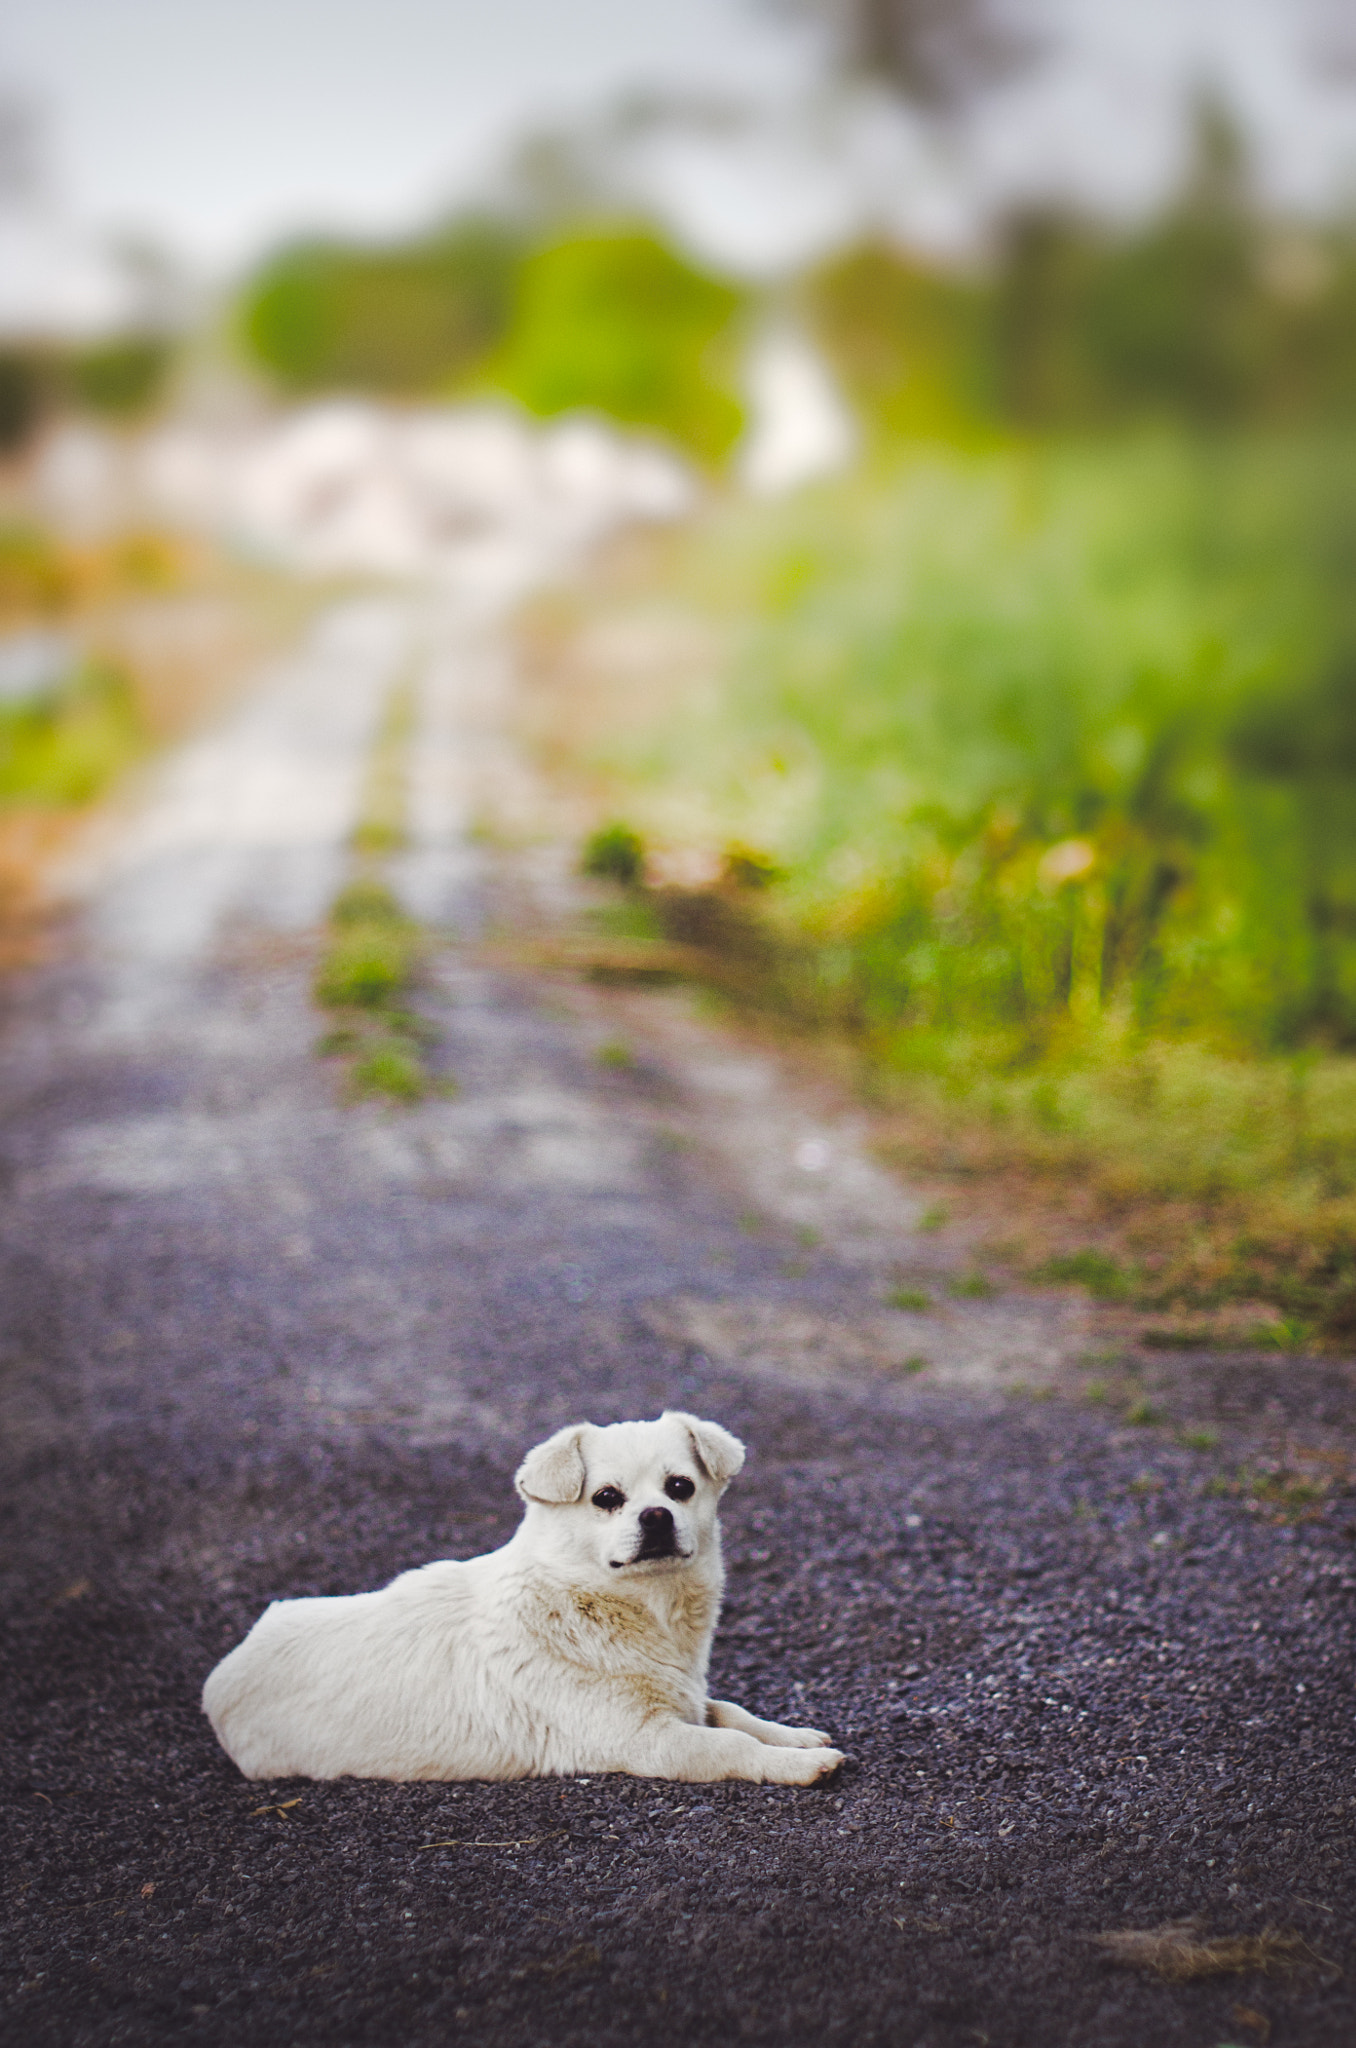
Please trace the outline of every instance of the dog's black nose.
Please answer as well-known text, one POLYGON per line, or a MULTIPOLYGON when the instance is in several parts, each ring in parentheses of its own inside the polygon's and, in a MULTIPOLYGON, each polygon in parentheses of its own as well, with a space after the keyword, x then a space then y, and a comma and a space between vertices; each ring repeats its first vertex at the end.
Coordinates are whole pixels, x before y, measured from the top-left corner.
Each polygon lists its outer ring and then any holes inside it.
POLYGON ((659 1536, 671 1531, 673 1527, 673 1518, 669 1509, 661 1506, 651 1506, 641 1511, 638 1518, 641 1529, 649 1536, 659 1536))

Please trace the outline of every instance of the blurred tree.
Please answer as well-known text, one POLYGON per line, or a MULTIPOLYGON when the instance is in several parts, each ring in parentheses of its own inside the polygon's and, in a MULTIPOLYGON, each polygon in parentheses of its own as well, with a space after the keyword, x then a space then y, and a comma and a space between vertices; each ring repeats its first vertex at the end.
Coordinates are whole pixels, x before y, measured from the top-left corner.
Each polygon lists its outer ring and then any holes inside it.
POLYGON ((0 459, 18 455, 36 435, 53 402, 53 367, 44 351, 17 345, 0 348, 0 459))
POLYGON ((1267 310, 1261 280, 1259 225, 1248 182, 1245 137, 1225 104, 1207 93, 1194 104, 1192 155, 1181 196, 1155 224, 1120 245, 1098 268, 1086 300, 1087 340, 1100 377, 1120 409, 1161 409, 1217 424, 1244 416, 1259 395, 1268 355, 1267 310))
POLYGON ((1035 59, 1043 45, 1017 23, 1012 8, 997 0, 768 0, 776 12, 824 21, 837 62, 847 74, 878 80, 920 110, 939 116, 955 115, 982 89, 998 84, 1035 59))
POLYGON ((1025 209, 1009 219, 1002 234, 994 303, 995 345, 1004 410, 1023 427, 1069 427, 1134 417, 1174 418, 1204 427, 1349 416, 1356 408, 1356 237, 1350 232, 1268 219, 1251 189, 1244 136, 1226 106, 1206 95, 1195 103, 1188 168, 1180 190, 1158 217, 1120 234, 1057 206, 1025 209))
POLYGON ((703 461, 715 462, 728 453, 742 428, 742 412, 735 394, 731 325, 743 299, 739 291, 693 267, 646 227, 615 224, 575 233, 530 254, 520 271, 510 333, 485 372, 486 379, 543 417, 588 407, 625 423, 658 429, 703 461))
POLYGON ((1089 288, 1103 254, 1101 238, 1067 209, 1048 204, 1020 209, 1007 219, 1000 237, 1001 254, 994 298, 994 340, 1000 401, 1007 416, 1022 427, 1050 427, 1080 422, 1096 411, 1100 394, 1086 345, 1085 316, 1089 288))
POLYGON ((419 240, 384 247, 332 241, 303 242, 279 253, 247 284, 240 310, 240 327, 250 354, 286 388, 296 394, 339 388, 410 394, 429 391, 468 375, 506 331, 521 246, 518 233, 498 220, 472 217, 419 240))
POLYGON ((882 243, 868 243, 835 257, 809 275, 802 290, 810 327, 832 362, 861 416, 885 437, 954 436, 993 414, 988 292, 981 283, 942 272, 882 243))
POLYGON ((136 335, 113 338, 72 352, 67 373, 72 396, 83 409, 115 419, 131 420, 149 413, 161 397, 174 356, 173 344, 162 335, 136 335))

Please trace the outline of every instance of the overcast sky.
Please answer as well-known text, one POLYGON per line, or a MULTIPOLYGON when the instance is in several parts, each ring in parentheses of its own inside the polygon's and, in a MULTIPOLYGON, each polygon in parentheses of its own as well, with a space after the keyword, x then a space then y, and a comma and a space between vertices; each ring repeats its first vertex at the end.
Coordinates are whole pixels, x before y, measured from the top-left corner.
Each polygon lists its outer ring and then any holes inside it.
MULTIPOLYGON (((315 223, 380 229, 414 221, 472 188, 513 134, 536 122, 581 111, 632 85, 713 86, 783 105, 805 94, 812 71, 810 43, 743 0, 214 0, 9 0, 0 21, 0 82, 30 93, 46 112, 55 185, 70 215, 93 225, 142 228, 207 268, 233 266, 278 234, 315 223)), ((1324 91, 1295 64, 1295 27, 1306 0, 1045 0, 1070 26, 1064 63, 1014 93, 986 127, 969 190, 1072 181, 1103 204, 1135 204, 1166 174, 1174 132, 1169 80, 1213 72, 1248 112, 1274 184, 1300 199, 1320 199, 1356 168, 1351 101, 1324 91)), ((832 232, 871 177, 943 238, 955 228, 936 178, 909 143, 876 134, 846 174, 777 141, 703 165, 671 164, 667 172, 700 238, 736 260, 773 265, 832 232)))

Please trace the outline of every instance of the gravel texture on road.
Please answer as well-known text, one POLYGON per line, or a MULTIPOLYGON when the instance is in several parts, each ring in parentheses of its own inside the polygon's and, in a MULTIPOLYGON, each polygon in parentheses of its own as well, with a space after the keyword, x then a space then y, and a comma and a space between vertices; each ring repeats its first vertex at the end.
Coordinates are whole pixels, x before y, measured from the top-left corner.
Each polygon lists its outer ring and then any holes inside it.
POLYGON ((1353 1372, 1339 1360, 1197 1358, 1170 1363, 1158 1421, 1137 1427, 1056 1385, 1004 1379, 1003 1344, 1058 1358, 1072 1342, 1069 1301, 1028 1295, 950 1310, 954 1374, 908 1371, 915 1319, 882 1320, 881 1262, 937 1258, 856 1165, 812 1231, 796 1205, 826 1169, 815 1106, 744 1088, 737 1113, 766 1132, 751 1197, 690 1068, 747 1058, 669 996, 631 1015, 636 1056, 602 1064, 593 998, 488 966, 477 928, 494 889, 490 857, 431 834, 409 857, 426 914, 457 918, 422 995, 457 1095, 406 1109, 340 1105, 307 989, 359 754, 405 643, 398 617, 366 613, 348 636, 327 805, 252 798, 286 833, 228 822, 175 894, 173 838, 144 827, 142 864, 117 869, 67 957, 11 991, 4 1031, 0 1317, 5 1752, 10 1821, 0 1991, 11 2039, 28 2044, 445 2044, 818 2043, 1348 2046, 1356 2036, 1356 1736, 1351 1682, 1356 1506, 1337 1489, 1309 1502, 1251 1497, 1231 1479, 1280 1431, 1335 1460, 1351 1451, 1353 1372), (510 1476, 524 1449, 564 1421, 653 1415, 669 1404, 714 1416, 750 1446, 723 1515, 730 1577, 711 1686, 763 1715, 825 1727, 852 1760, 822 1791, 599 1778, 504 1785, 246 1784, 215 1745, 197 1704, 203 1677, 273 1596, 358 1591, 435 1556, 471 1556, 505 1539, 517 1520, 510 1476), (1198 1975, 1182 1981, 1116 1961, 1098 1936, 1193 1920, 1198 1975), (878 1220, 874 1252, 828 1213, 850 1180, 878 1220), (789 1150, 780 1201, 768 1146, 783 1125, 789 1150), (1212 1940, 1282 1935, 1226 1955, 1212 1940))

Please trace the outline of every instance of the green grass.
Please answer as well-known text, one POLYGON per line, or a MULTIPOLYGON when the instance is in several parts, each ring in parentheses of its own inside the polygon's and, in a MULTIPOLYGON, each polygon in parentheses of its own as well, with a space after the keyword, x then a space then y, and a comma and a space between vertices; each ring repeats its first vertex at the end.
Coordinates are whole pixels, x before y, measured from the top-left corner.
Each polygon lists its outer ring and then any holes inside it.
POLYGON ((439 1034, 411 1005, 427 950, 427 934, 405 911, 382 875, 386 857, 405 842, 406 768, 414 714, 413 692, 403 685, 393 693, 372 747, 359 819, 351 841, 358 869, 336 898, 330 910, 328 941, 313 982, 314 1002, 336 1018, 316 1044, 319 1056, 346 1061, 344 1092, 350 1102, 374 1099, 410 1106, 432 1094, 454 1094, 455 1083, 434 1080, 423 1055, 439 1034))
POLYGON ((919 1032, 1001 1037, 1009 1061, 1043 1056, 1105 1017, 1156 1030, 1200 1029, 1250 1050, 1287 1045, 1311 1031, 1356 1030, 1356 944, 1344 920, 1356 897, 1356 726, 1343 677, 1356 643, 1356 470, 1345 447, 1261 441, 1196 445, 1169 440, 918 458, 888 476, 773 510, 733 511, 702 535, 677 570, 678 587, 729 627, 724 675, 613 757, 637 831, 661 837, 683 822, 715 849, 736 842, 767 862, 783 926, 811 944, 802 999, 854 1019, 885 1055, 912 1059, 919 1032))
POLYGON ((645 717, 603 717, 559 748, 650 848, 749 851, 769 885, 739 892, 728 870, 697 909, 691 892, 651 892, 669 935, 708 952, 725 993, 857 1042, 877 1105, 899 1113, 898 1164, 948 1175, 1013 1173, 1085 1193, 1109 1242, 1085 1254, 1048 1242, 1044 1276, 1116 1301, 1141 1292, 1194 1306, 1252 1297, 1338 1342, 1356 1333, 1356 442, 1330 437, 1154 435, 963 452, 939 449, 775 507, 727 506, 670 551, 648 584, 601 600, 654 618, 679 607, 704 619, 714 653, 645 717))
POLYGON ((388 1009, 408 992, 417 966, 421 936, 417 927, 398 913, 337 924, 315 980, 315 999, 324 1008, 388 1009))
POLYGON ((414 718, 414 695, 407 685, 393 691, 371 751, 358 822, 353 835, 353 848, 360 855, 378 859, 400 849, 406 842, 406 762, 414 718))
POLYGON ((890 1291, 886 1297, 887 1306, 900 1310, 921 1313, 929 1312, 932 1307, 932 1298, 926 1291, 915 1287, 898 1287, 890 1291))
POLYGON ((998 1291, 994 1283, 985 1275, 977 1273, 960 1277, 949 1283, 948 1292, 953 1298, 962 1299, 984 1300, 993 1298, 998 1291))
POLYGON ((612 880, 626 886, 633 886, 643 878, 645 852, 643 841, 631 827, 620 821, 598 828, 585 842, 581 858, 581 872, 596 878, 612 880))
POLYGON ((350 1101, 376 1098, 411 1104, 426 1097, 433 1085, 423 1057, 423 1049, 435 1034, 430 1025, 407 1005, 425 948, 421 928, 406 916, 392 892, 370 874, 362 876, 340 893, 331 910, 329 941, 313 982, 316 1005, 333 1013, 337 1022, 317 1041, 318 1054, 346 1061, 345 1093, 350 1101))
POLYGON ((93 801, 143 752, 146 742, 130 684, 119 670, 103 663, 89 663, 77 670, 63 687, 43 703, 0 706, 0 804, 24 803, 50 807, 74 807, 93 801))
POLYGON ((1129 1298, 1132 1291, 1132 1279, 1117 1260, 1097 1249, 1085 1249, 1069 1254, 1054 1255, 1030 1271, 1028 1277, 1034 1284, 1082 1285, 1098 1300, 1119 1301, 1129 1298))
POLYGON ((348 1086, 350 1094, 357 1099, 375 1097, 404 1102, 420 1101, 428 1092, 428 1077, 419 1055, 406 1044, 396 1041, 377 1041, 361 1051, 349 1069, 348 1086))

